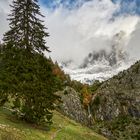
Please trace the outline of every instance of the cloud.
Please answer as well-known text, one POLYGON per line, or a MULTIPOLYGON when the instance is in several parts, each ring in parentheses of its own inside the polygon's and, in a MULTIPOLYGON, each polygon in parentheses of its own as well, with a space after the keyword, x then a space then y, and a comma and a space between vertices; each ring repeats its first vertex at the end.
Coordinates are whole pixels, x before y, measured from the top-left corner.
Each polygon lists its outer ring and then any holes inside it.
MULTIPOLYGON (((70 9, 63 5, 60 0, 56 0, 58 7, 53 10, 45 7, 45 5, 41 5, 41 9, 43 13, 46 17, 45 19, 45 24, 48 29, 49 34, 50 32, 50 37, 46 39, 48 45, 52 53, 50 54, 54 60, 56 60, 60 62, 64 61, 73 60, 76 65, 80 64, 88 53, 94 50, 98 50, 103 49, 109 50, 113 39, 115 34, 119 33, 121 31, 125 32, 125 36, 124 40, 123 47, 127 49, 127 50, 133 50, 133 53, 130 51, 130 53, 133 57, 136 53, 138 58, 139 57, 137 53, 138 52, 140 51, 139 42, 140 27, 139 20, 140 20, 139 16, 128 13, 124 13, 117 15, 119 16, 114 16, 116 12, 118 12, 121 8, 120 2, 114 3, 110 0, 92 0, 85 2, 85 0, 77 0, 76 5, 82 5, 77 8, 70 9)), ((0 26, 0 40, 3 34, 8 28, 8 23, 6 19, 10 9, 8 5, 12 0, 0 0, 0 21, 1 19, 0 26)), ((134 4, 133 7, 134 9, 134 4)))
POLYGON ((3 37, 3 35, 8 29, 8 25, 7 16, 10 11, 10 9, 9 5, 11 2, 11 0, 0 0, 0 41, 3 37))
POLYGON ((107 50, 110 48, 112 40, 115 34, 116 34, 122 31, 125 32, 125 36, 124 40, 123 47, 129 46, 130 41, 133 42, 133 40, 131 39, 138 27, 139 17, 136 15, 126 14, 122 14, 118 16, 114 16, 115 14, 121 7, 120 3, 114 3, 110 0, 92 0, 87 2, 86 2, 80 7, 76 9, 73 9, 69 10, 65 7, 61 6, 55 9, 53 12, 48 9, 42 7, 43 11, 43 12, 46 16, 46 24, 49 29, 50 35, 51 35, 49 39, 48 38, 48 43, 52 52, 51 56, 56 60, 60 61, 73 60, 75 63, 77 65, 81 63, 86 55, 90 52, 94 50, 106 49, 107 50))
POLYGON ((140 58, 140 52, 139 54, 140 50, 140 23, 138 23, 136 27, 136 29, 132 34, 128 44, 127 43, 127 48, 129 53, 132 58, 139 60, 140 58))

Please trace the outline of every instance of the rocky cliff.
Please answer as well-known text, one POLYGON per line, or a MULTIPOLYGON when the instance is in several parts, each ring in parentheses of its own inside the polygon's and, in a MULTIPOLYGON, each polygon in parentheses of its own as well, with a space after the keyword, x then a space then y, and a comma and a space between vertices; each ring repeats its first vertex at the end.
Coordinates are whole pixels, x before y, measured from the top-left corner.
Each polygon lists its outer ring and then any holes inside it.
POLYGON ((90 107, 91 105, 91 110, 95 123, 94 128, 97 128, 99 133, 100 133, 106 136, 111 140, 125 140, 129 139, 134 140, 139 140, 140 138, 140 61, 139 61, 129 68, 129 69, 119 73, 119 74, 108 80, 103 83, 99 89, 98 89, 95 94, 97 96, 93 98, 90 107))
POLYGON ((67 87, 64 91, 57 93, 61 96, 62 102, 59 109, 60 109, 62 113, 71 118, 85 125, 87 125, 95 129, 100 133, 108 137, 109 139, 114 140, 120 140, 130 139, 135 140, 140 139, 140 61, 139 61, 129 68, 129 69, 119 73, 119 74, 104 82, 102 84, 93 94, 93 97, 90 103, 90 115, 89 112, 83 108, 83 106, 81 102, 81 95, 73 89, 69 87, 67 87))
POLYGON ((139 118, 140 116, 140 61, 129 68, 129 69, 119 73, 119 74, 110 79, 103 83, 101 87, 97 90, 96 95, 92 101, 91 104, 91 109, 96 120, 111 120, 117 117, 124 115, 128 115, 132 117, 136 117, 139 118))
POLYGON ((84 108, 82 104, 81 105, 80 93, 76 92, 73 88, 69 87, 67 87, 63 90, 65 91, 56 92, 58 93, 56 94, 61 96, 61 101, 62 101, 59 105, 59 111, 63 114, 76 121, 84 125, 88 125, 90 122, 89 118, 88 120, 88 115, 86 110, 84 108))

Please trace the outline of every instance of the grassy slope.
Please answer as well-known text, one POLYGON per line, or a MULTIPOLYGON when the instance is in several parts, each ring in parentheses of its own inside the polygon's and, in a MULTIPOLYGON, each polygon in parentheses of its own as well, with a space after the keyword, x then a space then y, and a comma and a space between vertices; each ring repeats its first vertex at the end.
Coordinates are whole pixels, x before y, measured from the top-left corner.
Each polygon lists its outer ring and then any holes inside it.
POLYGON ((53 120, 54 124, 52 126, 50 131, 47 131, 35 128, 35 126, 32 126, 28 124, 24 123, 20 121, 15 120, 14 117, 12 117, 8 111, 0 108, 0 140, 106 140, 105 138, 95 133, 91 130, 87 128, 80 125, 80 124, 73 122, 75 121, 70 120, 59 113, 58 112, 54 112, 54 116, 53 120))

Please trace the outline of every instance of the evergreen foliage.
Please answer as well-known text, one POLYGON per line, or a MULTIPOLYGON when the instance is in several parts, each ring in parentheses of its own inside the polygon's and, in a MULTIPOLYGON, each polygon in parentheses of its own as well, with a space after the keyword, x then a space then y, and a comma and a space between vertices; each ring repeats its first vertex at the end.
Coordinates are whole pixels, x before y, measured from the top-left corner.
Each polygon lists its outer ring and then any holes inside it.
POLYGON ((40 8, 37 3, 39 1, 37 0, 13 0, 13 4, 11 6, 12 10, 8 20, 10 21, 9 27, 10 25, 10 29, 9 31, 5 33, 3 40, 4 40, 5 44, 11 44, 15 47, 25 48, 26 49, 30 52, 36 51, 41 52, 47 50, 45 51, 49 51, 49 50, 45 43, 46 43, 44 38, 49 36, 50 35, 46 32, 45 31, 46 27, 43 25, 43 21, 39 19, 42 17, 44 17, 40 12, 40 8))
POLYGON ((56 101, 60 100, 58 96, 53 93, 62 88, 62 82, 54 73, 53 75, 53 70, 54 64, 50 60, 45 58, 42 54, 35 53, 28 55, 26 49, 16 48, 12 46, 5 46, 1 54, 1 61, 0 66, 1 64, 0 73, 0 92, 3 96, 4 97, 1 96, 3 100, 10 96, 14 99, 13 108, 15 110, 15 114, 19 117, 31 123, 40 123, 47 122, 51 123, 52 114, 51 110, 53 110, 55 106, 55 101, 56 101))
POLYGON ((98 88, 99 90, 99 88, 102 84, 103 83, 98 80, 95 80, 94 82, 90 87, 91 92, 94 93, 98 88))
POLYGON ((48 122, 50 125, 52 117, 52 111, 55 107, 55 102, 59 101, 59 97, 53 93, 62 88, 62 83, 63 79, 55 74, 53 69, 55 66, 52 61, 44 56, 43 51, 49 51, 44 38, 48 36, 48 33, 45 32, 45 27, 42 22, 37 16, 42 16, 40 12, 39 6, 37 4, 37 0, 13 0, 12 12, 9 16, 10 24, 10 30, 5 34, 3 39, 4 43, 0 48, 0 95, 1 99, 0 102, 2 106, 9 96, 14 100, 13 105, 14 112, 18 117, 23 119, 28 122, 40 124, 48 122))

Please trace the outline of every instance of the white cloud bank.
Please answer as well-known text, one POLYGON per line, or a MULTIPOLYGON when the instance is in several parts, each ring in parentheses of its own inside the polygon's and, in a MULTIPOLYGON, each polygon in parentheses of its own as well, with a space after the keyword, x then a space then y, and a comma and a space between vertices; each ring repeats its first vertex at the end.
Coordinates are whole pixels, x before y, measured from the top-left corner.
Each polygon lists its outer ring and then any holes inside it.
MULTIPOLYGON (((44 13, 48 13, 45 15, 47 15, 46 22, 49 29, 50 35, 51 35, 48 41, 48 43, 52 51, 52 57, 57 60, 62 61, 71 59, 75 61, 78 65, 83 59, 90 51, 104 49, 102 48, 108 49, 110 48, 113 36, 121 31, 125 31, 125 36, 124 40, 123 47, 130 50, 134 49, 133 55, 138 52, 138 49, 140 51, 139 43, 139 39, 138 36, 140 36, 140 32, 136 31, 140 28, 139 23, 140 18, 137 16, 127 14, 116 17, 113 17, 114 13, 120 9, 120 7, 119 3, 117 4, 112 3, 110 0, 93 0, 89 2, 86 2, 83 6, 78 9, 75 9, 70 11, 67 9, 63 7, 61 7, 57 9, 53 12, 49 12, 49 10, 44 10, 44 13)), ((136 54, 138 55, 136 56, 140 58, 140 55, 136 54)))
MULTIPOLYGON (((53 12, 46 8, 41 6, 43 13, 46 17, 45 19, 45 23, 51 36, 47 40, 48 45, 52 51, 51 55, 54 60, 63 61, 73 59, 76 64, 80 64, 85 56, 91 51, 95 50, 99 50, 103 48, 108 49, 110 48, 113 36, 121 31, 125 31, 125 36, 124 40, 123 47, 130 51, 130 55, 134 57, 140 58, 139 52, 140 52, 139 40, 140 32, 140 26, 139 22, 140 18, 138 16, 134 16, 127 14, 116 17, 113 18, 113 14, 118 11, 120 7, 119 3, 117 4, 112 3, 111 0, 93 0, 83 4, 83 6, 77 9, 74 9, 70 11, 62 6, 61 6, 54 11, 53 12)), ((11 0, 0 0, 0 40, 2 37, 3 33, 7 30, 8 26, 6 19, 9 11, 9 4, 11 0)))

